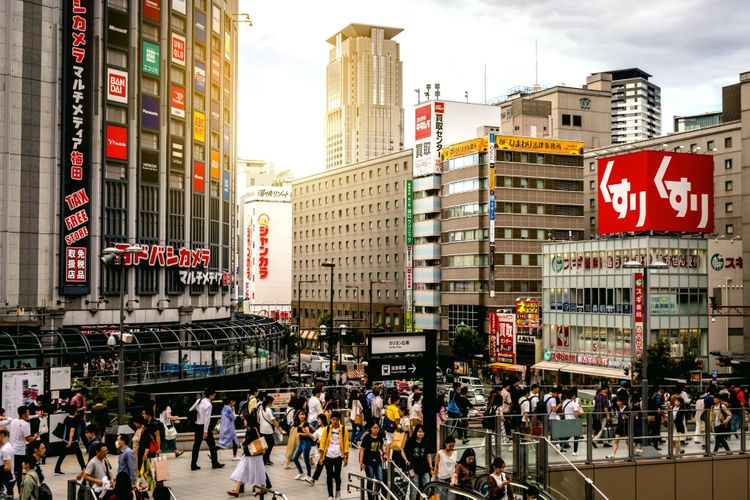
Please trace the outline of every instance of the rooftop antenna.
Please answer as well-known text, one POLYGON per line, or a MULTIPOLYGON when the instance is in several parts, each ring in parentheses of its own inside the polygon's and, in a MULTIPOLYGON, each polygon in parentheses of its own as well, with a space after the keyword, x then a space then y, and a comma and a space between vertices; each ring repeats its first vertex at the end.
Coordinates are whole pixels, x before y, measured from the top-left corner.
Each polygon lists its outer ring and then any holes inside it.
POLYGON ((465 99, 468 104, 469 101, 469 95, 468 91, 465 91, 465 99))
POLYGON ((420 89, 416 88, 418 89, 414 89, 415 92, 417 96, 418 102, 417 104, 420 104, 421 102, 421 94, 420 89))
POLYGON ((484 64, 484 102, 486 105, 487 101, 487 78, 486 65, 486 61, 484 64))
POLYGON ((430 99, 430 96, 431 84, 427 83, 429 84, 426 84, 425 96, 427 101, 431 100, 430 99))
POLYGON ((535 39, 535 85, 538 85, 538 39, 535 39))
POLYGON ((435 90, 435 99, 438 100, 440 96, 440 83, 436 83, 434 84, 435 90))

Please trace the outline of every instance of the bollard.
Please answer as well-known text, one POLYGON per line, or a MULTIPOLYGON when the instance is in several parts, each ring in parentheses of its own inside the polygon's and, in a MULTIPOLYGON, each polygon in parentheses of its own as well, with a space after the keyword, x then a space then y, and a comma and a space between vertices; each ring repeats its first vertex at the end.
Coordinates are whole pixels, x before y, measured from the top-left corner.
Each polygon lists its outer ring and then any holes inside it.
POLYGON ((586 443, 586 462, 587 466, 593 462, 593 442, 594 436, 592 422, 593 424, 593 413, 587 412, 585 416, 586 418, 586 425, 587 429, 586 434, 587 438, 586 443))
POLYGON ((740 453, 743 454, 747 453, 746 446, 746 409, 743 405, 740 409, 741 410, 740 419, 740 436, 741 440, 740 447, 740 453))
POLYGON ((485 434, 485 466, 489 469, 493 460, 492 453, 493 450, 491 445, 492 439, 492 435, 488 433, 489 434, 485 434))
POLYGON ((77 490, 78 484, 76 480, 74 479, 70 479, 67 483, 67 500, 76 500, 77 498, 77 490))
POLYGON ((667 413, 668 434, 667 437, 667 458, 669 459, 674 458, 674 435, 673 420, 674 418, 673 413, 670 409, 667 413))
POLYGON ((705 451, 704 455, 707 457, 711 456, 711 439, 712 411, 710 406, 709 409, 704 411, 704 416, 706 420, 705 425, 704 431, 705 447, 705 451))
MULTIPOLYGON (((632 462, 635 458, 634 446, 635 436, 635 412, 629 411, 627 416, 628 420, 628 438, 627 442, 628 446, 628 460, 632 462)), ((614 446, 614 443, 611 444, 614 446)))

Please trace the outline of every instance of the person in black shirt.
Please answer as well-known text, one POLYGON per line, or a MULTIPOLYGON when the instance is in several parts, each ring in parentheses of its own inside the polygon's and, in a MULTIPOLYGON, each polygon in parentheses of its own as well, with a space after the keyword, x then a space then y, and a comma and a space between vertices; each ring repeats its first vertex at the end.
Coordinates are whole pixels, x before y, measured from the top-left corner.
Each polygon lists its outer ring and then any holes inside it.
POLYGON ((65 446, 61 451, 54 470, 55 474, 64 474, 61 470, 61 466, 66 456, 71 453, 74 453, 82 470, 86 467, 79 445, 79 432, 80 418, 78 414, 78 408, 74 405, 70 405, 68 409, 68 415, 63 422, 64 433, 63 442, 65 446))
MULTIPOLYGON (((468 416, 469 410, 474 407, 468 398, 468 387, 461 387, 459 394, 456 396, 455 401, 461 412, 461 418, 465 420, 468 416)), ((462 439, 463 445, 469 442, 466 428, 468 425, 468 421, 464 420, 458 425, 457 434, 462 439)))
MULTIPOLYGON (((365 471, 367 477, 383 481, 383 471, 382 462, 385 457, 383 437, 380 432, 380 427, 378 423, 373 421, 370 425, 368 434, 363 437, 361 443, 359 457, 360 468, 365 471)), ((369 498, 375 498, 371 494, 369 498)))
POLYGON ((84 429, 84 434, 86 439, 87 445, 86 445, 88 456, 87 462, 91 460, 96 454, 96 449, 100 441, 97 437, 97 429, 96 425, 92 424, 88 424, 84 429))
POLYGON ((415 426, 412 436, 407 442, 405 448, 405 452, 407 459, 407 463, 411 468, 411 474, 415 479, 418 487, 421 491, 432 477, 433 467, 432 457, 429 453, 429 445, 422 423, 415 426))
POLYGON ((160 428, 157 421, 153 417, 153 409, 150 405, 143 408, 141 415, 144 421, 144 425, 139 444, 139 463, 143 463, 144 457, 153 458, 158 455, 160 449, 161 439, 160 428))

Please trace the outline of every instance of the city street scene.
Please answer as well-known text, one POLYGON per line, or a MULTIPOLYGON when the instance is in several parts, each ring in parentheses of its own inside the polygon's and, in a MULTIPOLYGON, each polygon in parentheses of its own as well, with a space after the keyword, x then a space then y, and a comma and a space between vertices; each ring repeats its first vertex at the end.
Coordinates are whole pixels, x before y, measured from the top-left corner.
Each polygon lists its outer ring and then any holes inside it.
POLYGON ((344 0, 0 0, 0 451, 0 500, 214 500, 255 497, 270 500, 619 500, 750 499, 750 266, 745 270, 745 229, 750 242, 750 5, 740 0, 663 2, 386 0, 370 3, 344 0))

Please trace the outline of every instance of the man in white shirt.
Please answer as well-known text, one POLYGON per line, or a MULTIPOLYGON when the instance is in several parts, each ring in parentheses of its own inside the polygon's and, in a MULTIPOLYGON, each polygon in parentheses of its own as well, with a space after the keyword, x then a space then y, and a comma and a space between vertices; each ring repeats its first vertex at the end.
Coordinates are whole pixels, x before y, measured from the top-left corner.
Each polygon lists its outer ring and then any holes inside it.
POLYGON ((549 393, 544 399, 546 406, 547 413, 549 416, 549 420, 559 420, 559 416, 557 412, 559 407, 559 390, 556 386, 550 389, 549 393))
POLYGON ((0 428, 0 494, 7 492, 8 496, 12 497, 14 476, 13 478, 13 460, 14 456, 12 447, 9 442, 9 434, 7 429, 0 428))
POLYGON ((414 384, 412 388, 411 394, 408 396, 407 401, 407 411, 411 412, 410 411, 412 407, 414 395, 420 393, 420 388, 418 385, 414 384))
POLYGON ((522 395, 519 399, 518 403, 520 408, 521 418, 521 423, 519 431, 523 434, 530 434, 531 431, 530 426, 530 416, 532 409, 531 404, 530 393, 529 389, 525 387, 519 390, 521 390, 522 395))
POLYGON ((225 464, 218 462, 216 445, 213 434, 213 429, 210 429, 212 408, 212 402, 215 398, 216 392, 212 389, 206 389, 204 392, 204 397, 196 401, 189 411, 196 410, 197 415, 194 427, 194 442, 192 451, 191 470, 194 471, 200 469, 197 462, 202 441, 206 441, 210 453, 212 464, 212 468, 222 468, 225 464))
MULTIPOLYGON (((14 461, 13 465, 15 478, 22 478, 22 460, 26 454, 26 448, 27 444, 37 439, 39 434, 31 434, 29 419, 29 412, 27 406, 23 405, 18 408, 19 418, 12 420, 8 427, 9 437, 9 441, 12 447, 14 457, 14 461)), ((20 495, 21 485, 21 481, 16 482, 20 495)))
POLYGON ((530 395, 528 396, 529 402, 530 411, 529 412, 531 417, 530 422, 534 425, 536 425, 536 417, 534 417, 535 412, 540 399, 540 389, 538 384, 532 384, 531 389, 530 395))
POLYGON ((374 395, 371 406, 371 412, 372 420, 376 422, 380 423, 380 419, 384 408, 382 396, 381 398, 380 393, 380 389, 376 387, 373 390, 373 395, 374 395))
MULTIPOLYGON (((584 413, 578 402, 578 398, 577 391, 570 389, 567 393, 567 399, 560 405, 560 411, 563 415, 563 419, 568 420, 574 420, 584 413)), ((578 456, 579 436, 570 436, 564 440, 566 441, 571 437, 573 437, 573 456, 578 456)))
POLYGON ((320 398, 321 392, 321 388, 316 386, 313 390, 313 394, 308 401, 308 422, 313 429, 317 429, 318 425, 317 418, 322 412, 322 406, 320 398))

